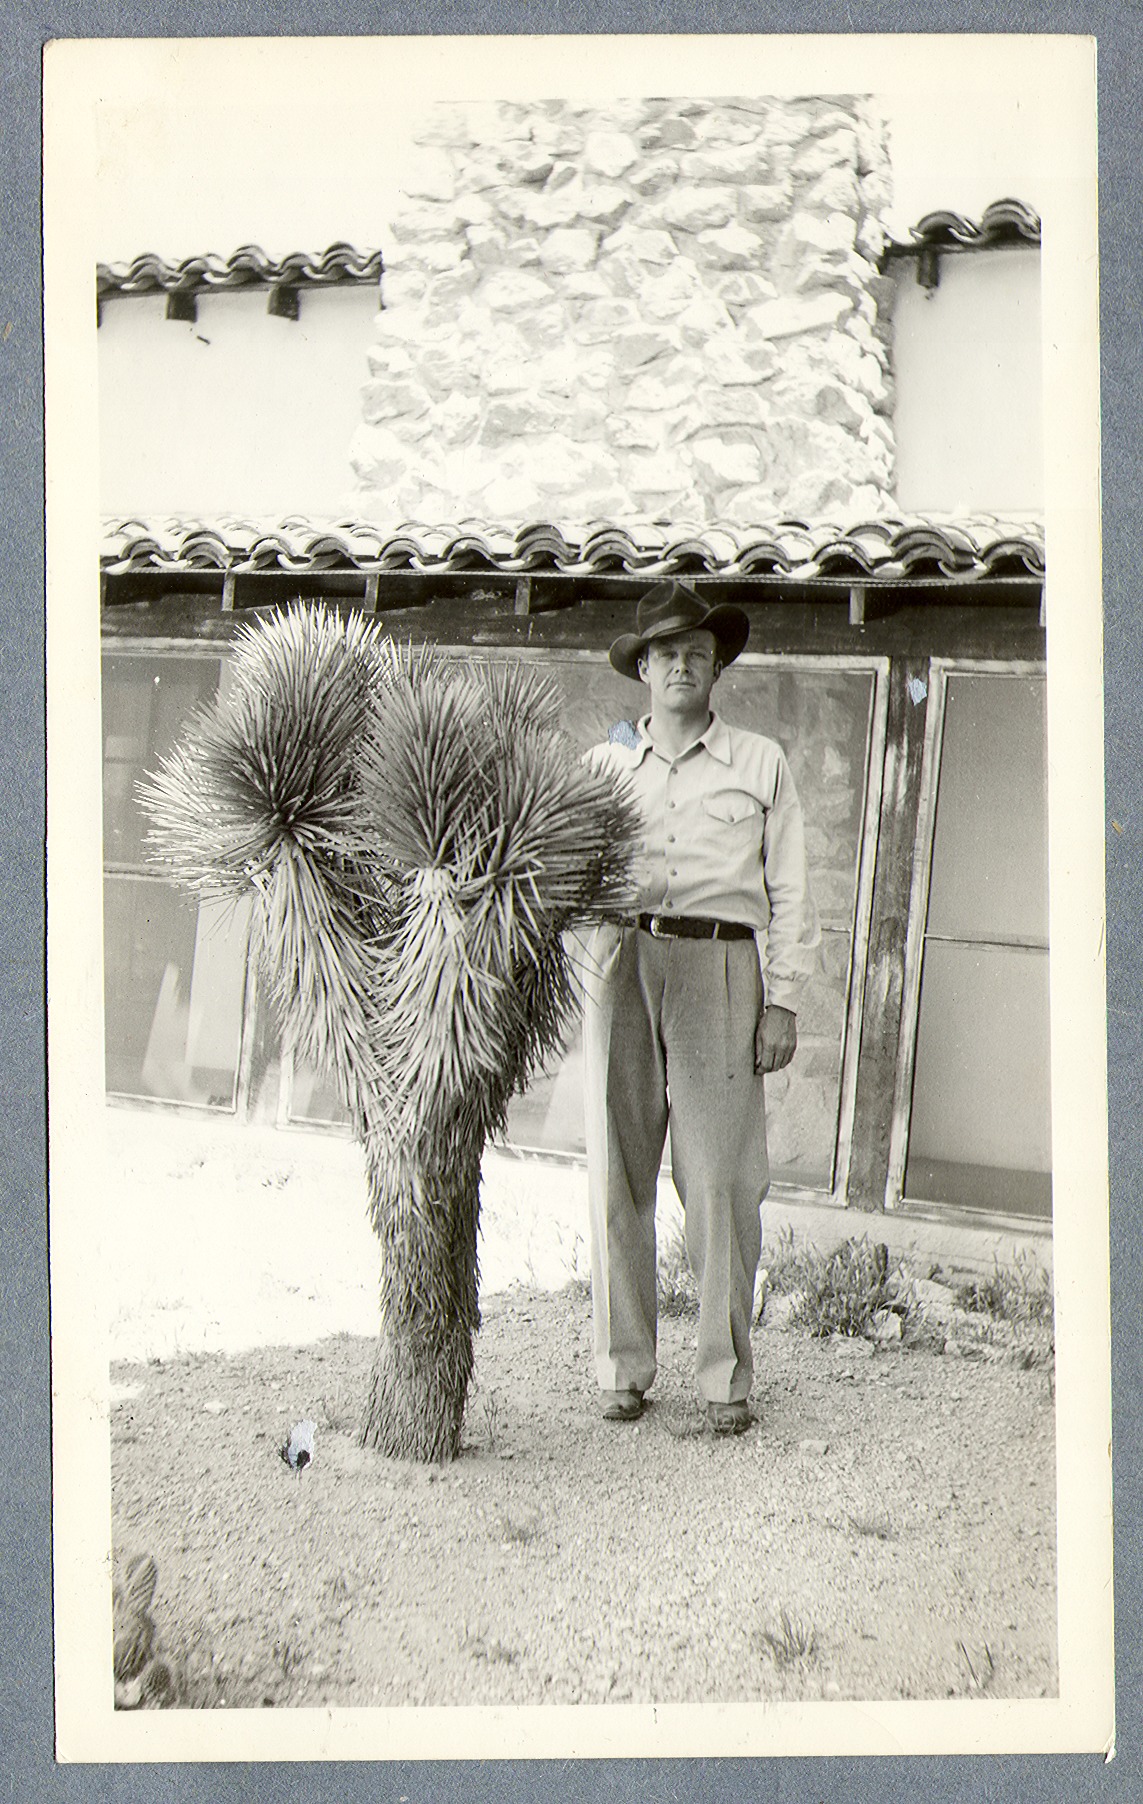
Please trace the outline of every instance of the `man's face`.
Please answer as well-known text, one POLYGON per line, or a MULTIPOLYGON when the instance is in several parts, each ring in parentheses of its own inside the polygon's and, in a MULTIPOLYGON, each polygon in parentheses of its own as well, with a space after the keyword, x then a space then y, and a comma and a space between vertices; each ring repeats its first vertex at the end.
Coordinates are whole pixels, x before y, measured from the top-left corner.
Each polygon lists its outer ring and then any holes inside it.
POLYGON ((708 706, 711 690, 721 667, 714 635, 707 630, 697 629, 653 640, 639 660, 640 677, 650 690, 653 705, 656 709, 689 714, 708 706))

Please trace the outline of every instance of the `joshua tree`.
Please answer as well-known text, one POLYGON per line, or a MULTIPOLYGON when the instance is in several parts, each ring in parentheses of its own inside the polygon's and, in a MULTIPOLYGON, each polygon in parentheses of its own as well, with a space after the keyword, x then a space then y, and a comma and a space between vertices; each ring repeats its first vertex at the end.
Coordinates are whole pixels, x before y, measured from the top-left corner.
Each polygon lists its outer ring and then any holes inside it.
POLYGON ((481 1157, 488 1136, 502 1126, 509 1097, 559 1044, 576 996, 564 929, 622 901, 635 818, 613 781, 584 767, 558 729, 559 697, 553 685, 515 663, 454 662, 396 645, 373 625, 302 606, 245 630, 234 645, 226 690, 190 720, 178 745, 140 792, 151 821, 151 853, 177 882, 203 894, 254 897, 253 932, 285 1033, 297 1053, 334 1076, 364 1150, 372 1221, 381 1245, 381 1335, 360 1438, 386 1453, 443 1461, 457 1452, 478 1320, 477 1235, 481 1157))

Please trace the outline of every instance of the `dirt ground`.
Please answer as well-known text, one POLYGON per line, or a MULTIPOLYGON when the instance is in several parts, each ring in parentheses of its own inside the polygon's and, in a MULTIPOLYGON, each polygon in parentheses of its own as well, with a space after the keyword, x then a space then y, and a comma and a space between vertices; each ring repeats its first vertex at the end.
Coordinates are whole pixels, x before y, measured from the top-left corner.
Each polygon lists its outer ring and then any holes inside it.
POLYGON ((556 1292, 517 1288, 486 1298, 462 1458, 444 1468, 414 1467, 358 1448, 355 1431, 369 1376, 371 1338, 341 1333, 303 1345, 192 1352, 117 1362, 112 1374, 113 1535, 118 1572, 139 1555, 155 1560, 154 1645, 175 1676, 175 1702, 206 1707, 1051 1696, 1056 1694, 1055 1483, 1051 1372, 980 1336, 915 1347, 808 1335, 773 1301, 755 1332, 757 1426, 737 1440, 717 1440, 707 1432, 693 1396, 694 1320, 662 1321, 659 1374, 644 1419, 634 1427, 601 1420, 590 1365, 590 1306, 582 1283, 556 1292), (296 1472, 279 1455, 292 1427, 315 1423, 313 1462, 296 1472))

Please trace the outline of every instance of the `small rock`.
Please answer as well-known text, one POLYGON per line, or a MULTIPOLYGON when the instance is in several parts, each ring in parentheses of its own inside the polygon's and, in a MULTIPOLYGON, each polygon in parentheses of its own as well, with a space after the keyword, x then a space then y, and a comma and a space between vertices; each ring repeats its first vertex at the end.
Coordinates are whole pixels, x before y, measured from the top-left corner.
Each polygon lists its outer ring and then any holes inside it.
POLYGON ((828 1442, 820 1439, 808 1438, 799 1441, 799 1451, 814 1457, 824 1457, 828 1451, 828 1442))
POLYGON ((931 1279, 915 1279, 911 1286, 914 1300, 926 1315, 940 1322, 951 1322, 958 1312, 954 1293, 948 1286, 931 1279))
POLYGON ((902 1322, 900 1317, 888 1311, 879 1311, 875 1317, 872 1330, 873 1339, 879 1344, 900 1341, 902 1334, 902 1322))
POLYGON ((202 1407, 205 1413, 214 1415, 218 1415, 224 1412, 226 1407, 224 1403, 216 1399, 212 1399, 205 1402, 202 1407))
POLYGON ((798 1299, 796 1294, 767 1293, 763 1309, 763 1318, 767 1326, 783 1329, 789 1327, 798 1299))

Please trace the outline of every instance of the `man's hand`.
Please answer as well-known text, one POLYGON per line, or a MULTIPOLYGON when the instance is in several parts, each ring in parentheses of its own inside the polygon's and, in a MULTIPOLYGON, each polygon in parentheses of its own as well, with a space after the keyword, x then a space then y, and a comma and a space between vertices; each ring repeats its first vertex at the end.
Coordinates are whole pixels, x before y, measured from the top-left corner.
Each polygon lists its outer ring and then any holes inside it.
POLYGON ((772 1073, 784 1069, 793 1059, 797 1045, 796 1014, 775 1004, 765 1008, 759 1020, 755 1036, 755 1071, 762 1073, 772 1073))

